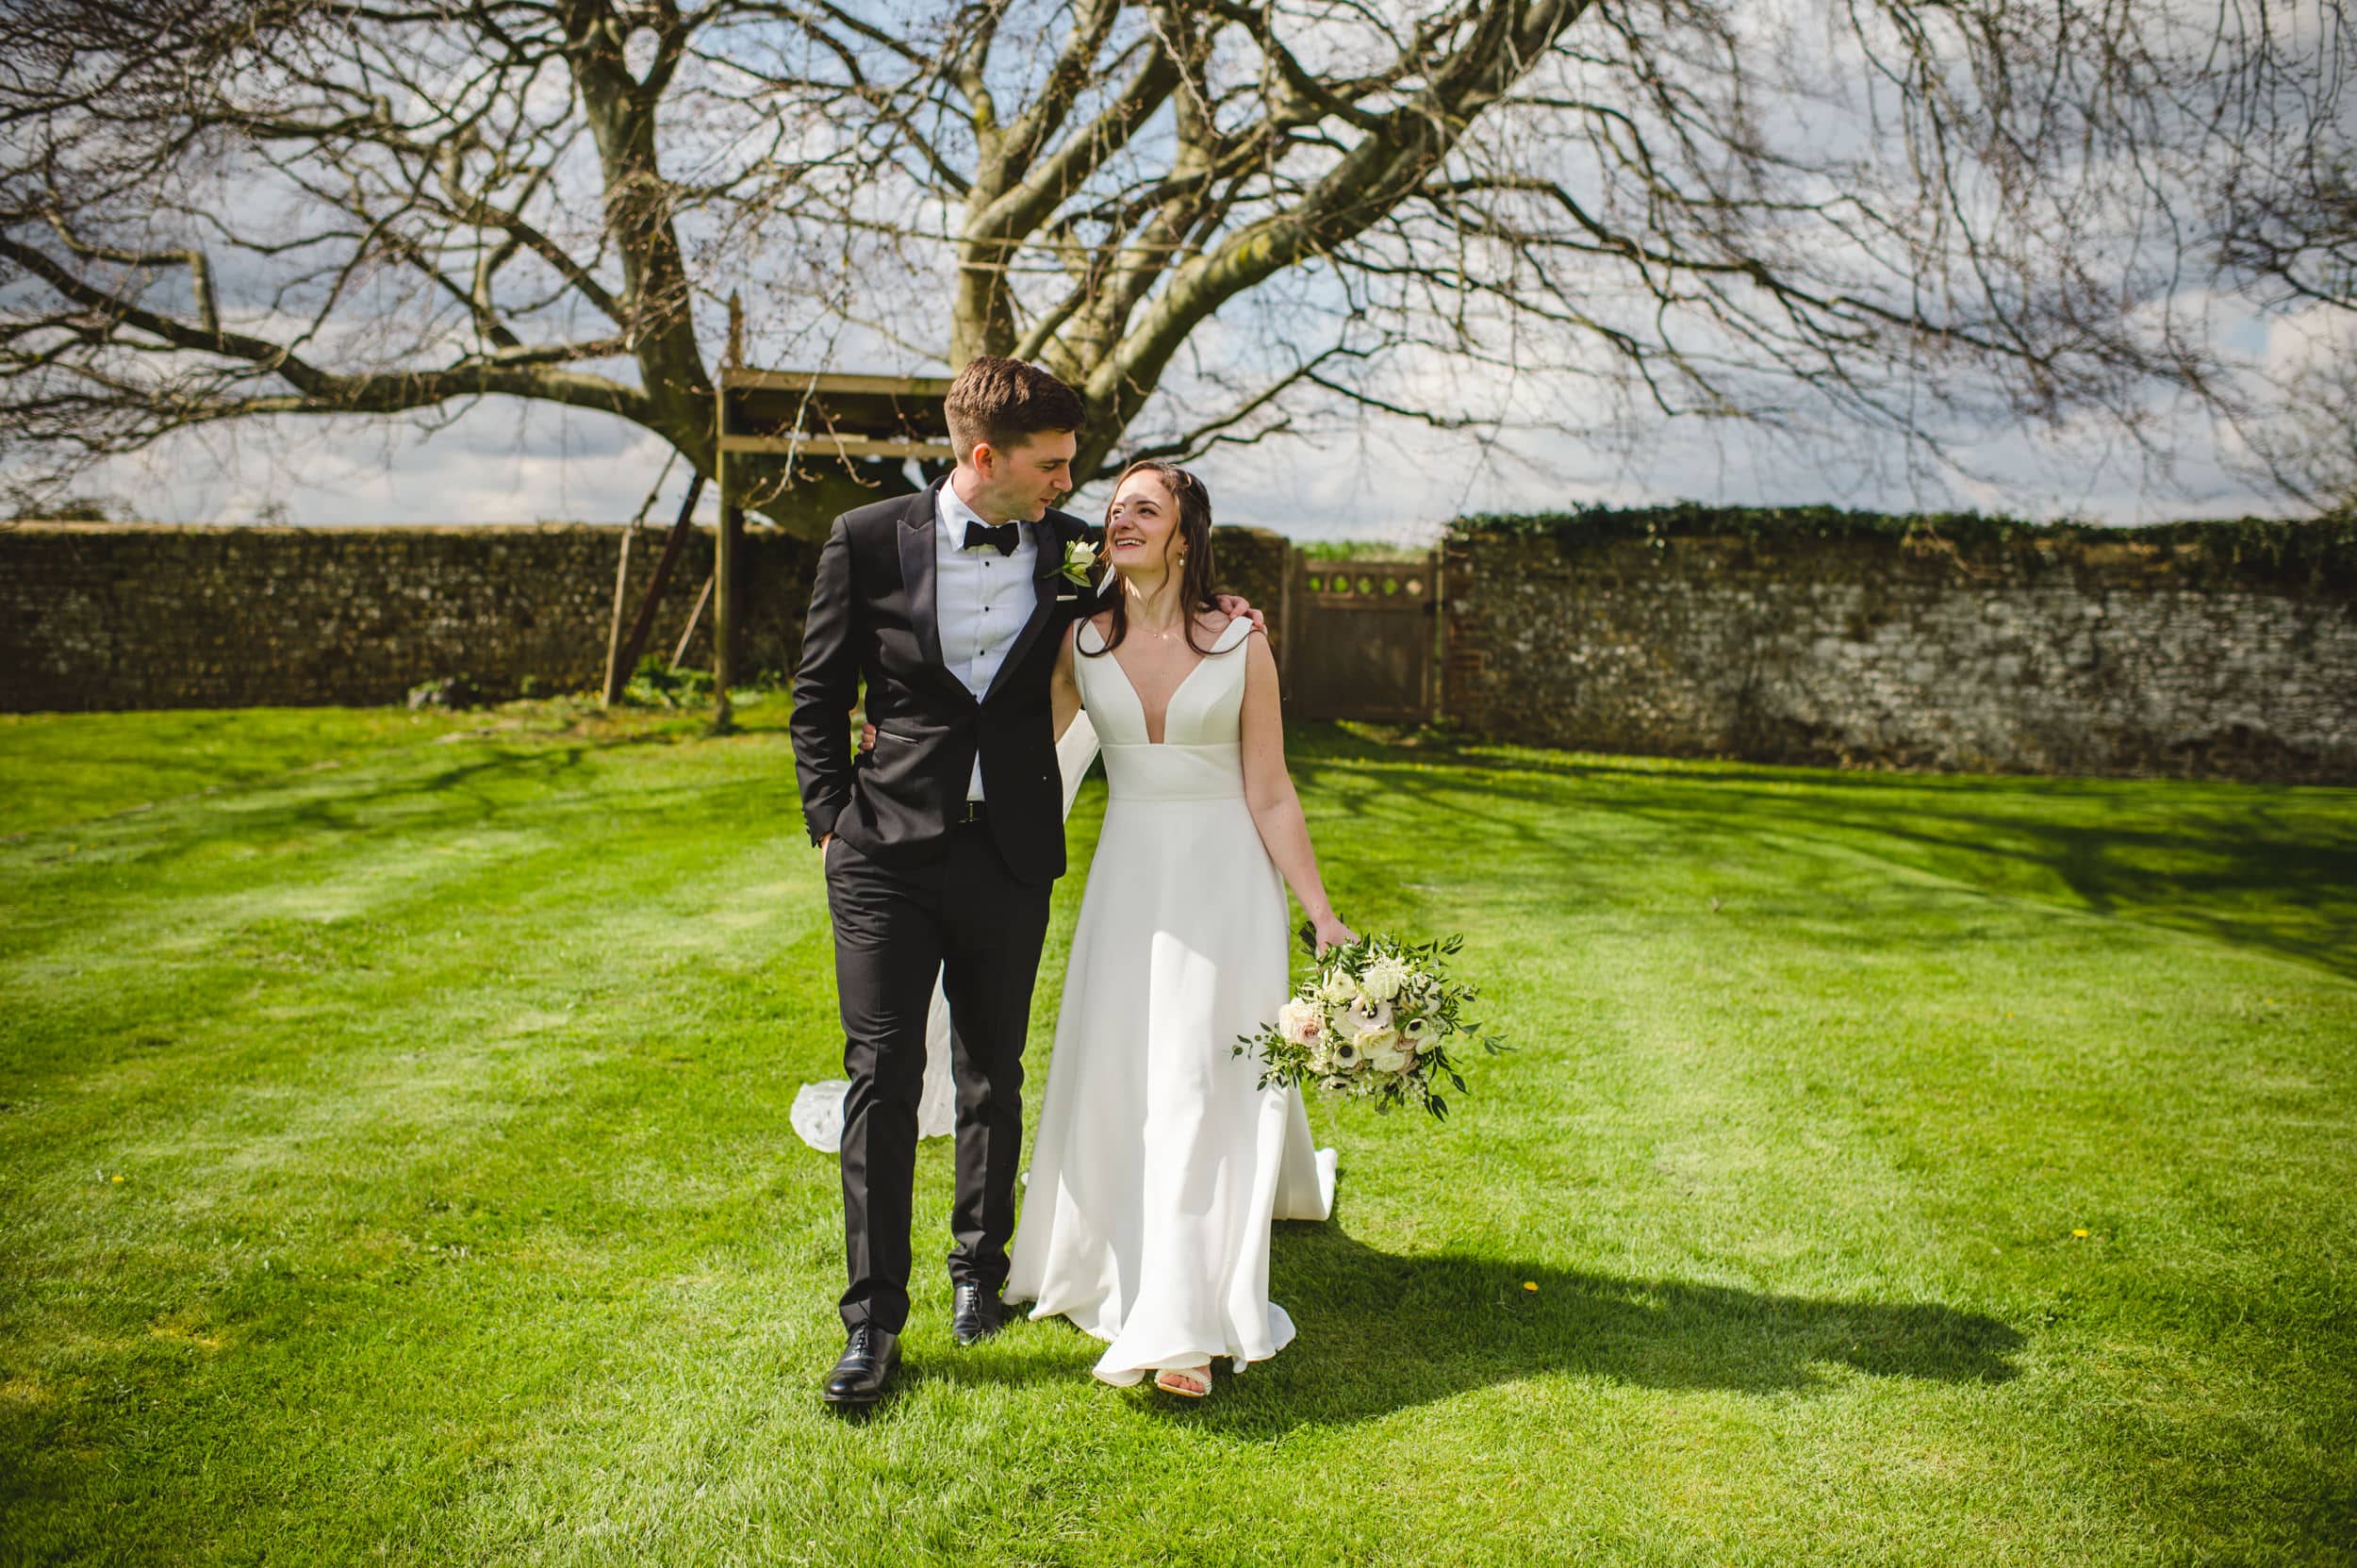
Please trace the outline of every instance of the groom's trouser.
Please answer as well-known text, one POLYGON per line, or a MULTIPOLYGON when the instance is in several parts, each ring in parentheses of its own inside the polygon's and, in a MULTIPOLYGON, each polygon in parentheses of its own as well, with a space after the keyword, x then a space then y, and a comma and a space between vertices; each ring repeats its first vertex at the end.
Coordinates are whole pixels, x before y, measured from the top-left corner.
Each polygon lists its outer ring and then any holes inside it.
POLYGON ((897 1334, 906 1324, 911 1260, 910 1221, 919 1100, 926 1061, 926 1025, 934 980, 940 977, 951 1016, 957 1121, 950 1276, 995 1293, 1006 1279, 1021 1131, 1022 1060, 1032 987, 1047 924, 1050 885, 1018 882, 1008 872, 985 825, 953 828, 947 855, 931 865, 906 869, 883 867, 837 838, 825 851, 848 1079, 841 1159, 849 1283, 839 1306, 847 1329, 865 1323, 897 1334))

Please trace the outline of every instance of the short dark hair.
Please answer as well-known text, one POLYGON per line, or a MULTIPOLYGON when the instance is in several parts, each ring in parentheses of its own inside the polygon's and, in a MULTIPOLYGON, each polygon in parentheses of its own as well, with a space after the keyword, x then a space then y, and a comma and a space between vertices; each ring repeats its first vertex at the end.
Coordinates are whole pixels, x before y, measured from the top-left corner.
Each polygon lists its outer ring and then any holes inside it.
POLYGON ((959 463, 969 461, 977 443, 1008 449, 1041 432, 1080 432, 1085 420, 1080 395, 1048 372, 1018 359, 982 355, 970 361, 954 379, 945 400, 946 420, 959 463))

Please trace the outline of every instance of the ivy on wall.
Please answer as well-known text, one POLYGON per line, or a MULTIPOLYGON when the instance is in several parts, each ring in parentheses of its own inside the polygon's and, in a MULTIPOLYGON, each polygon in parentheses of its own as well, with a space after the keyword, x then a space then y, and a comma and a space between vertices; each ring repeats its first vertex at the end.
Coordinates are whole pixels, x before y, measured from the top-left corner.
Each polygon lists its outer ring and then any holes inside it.
POLYGON ((1470 515, 1448 525, 1448 538, 1457 542, 1481 538, 1551 539, 1566 552, 1610 541, 1640 539, 1664 552, 1680 540, 1734 538, 1767 546, 1821 541, 1892 544, 1922 556, 1962 553, 1982 558, 2010 556, 2026 567, 2072 565, 2095 552, 2126 549, 2149 557, 2152 566, 2196 580, 2230 578, 2323 592, 2357 593, 2357 514, 2344 513, 2310 520, 2248 518, 2180 521, 2131 527, 2074 522, 2038 522, 2000 514, 1970 512, 1893 514, 1820 506, 1727 506, 1682 503, 1634 509, 1591 503, 1562 512, 1470 515))

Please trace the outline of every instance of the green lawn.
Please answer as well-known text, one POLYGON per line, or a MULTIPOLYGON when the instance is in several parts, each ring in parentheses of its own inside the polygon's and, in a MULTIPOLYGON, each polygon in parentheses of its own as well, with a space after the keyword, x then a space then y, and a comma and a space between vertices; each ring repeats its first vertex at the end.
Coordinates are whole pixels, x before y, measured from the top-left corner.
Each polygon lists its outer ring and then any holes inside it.
MULTIPOLYGON (((785 1126, 795 1087, 839 1068, 820 869, 800 831, 779 698, 744 706, 745 734, 708 740, 692 718, 528 703, 473 716, 338 711, 8 718, 0 740, 0 1561, 1956 1563, 2357 1563, 2357 790, 1831 773, 1399 743, 1323 727, 1295 735, 1296 773, 1342 912, 1362 929, 1459 932, 1518 1053, 1488 1060, 1445 1127, 1313 1105, 1343 1160, 1337 1218, 1278 1228, 1273 1284, 1302 1337, 1200 1406, 1093 1383, 1094 1345, 1059 1320, 962 1352, 947 1337, 948 1142, 922 1152, 916 1308, 898 1396, 864 1425, 829 1417, 815 1389, 839 1345, 837 1172, 785 1126)), ((1034 1015, 1033 1078, 1043 1072, 1078 881, 1063 885, 1034 1015)), ((1084 861, 1103 802, 1093 783, 1072 817, 1084 861)))

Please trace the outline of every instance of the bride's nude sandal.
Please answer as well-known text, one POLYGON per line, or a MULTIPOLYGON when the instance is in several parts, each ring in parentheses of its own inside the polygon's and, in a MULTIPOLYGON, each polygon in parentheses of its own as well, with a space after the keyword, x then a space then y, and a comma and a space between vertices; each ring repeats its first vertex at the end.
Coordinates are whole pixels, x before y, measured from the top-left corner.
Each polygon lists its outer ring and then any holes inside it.
POLYGON ((1211 1368, 1207 1365, 1199 1368, 1175 1368, 1160 1370, 1154 1379, 1156 1387, 1170 1394, 1190 1398, 1203 1398, 1211 1392, 1211 1368))

